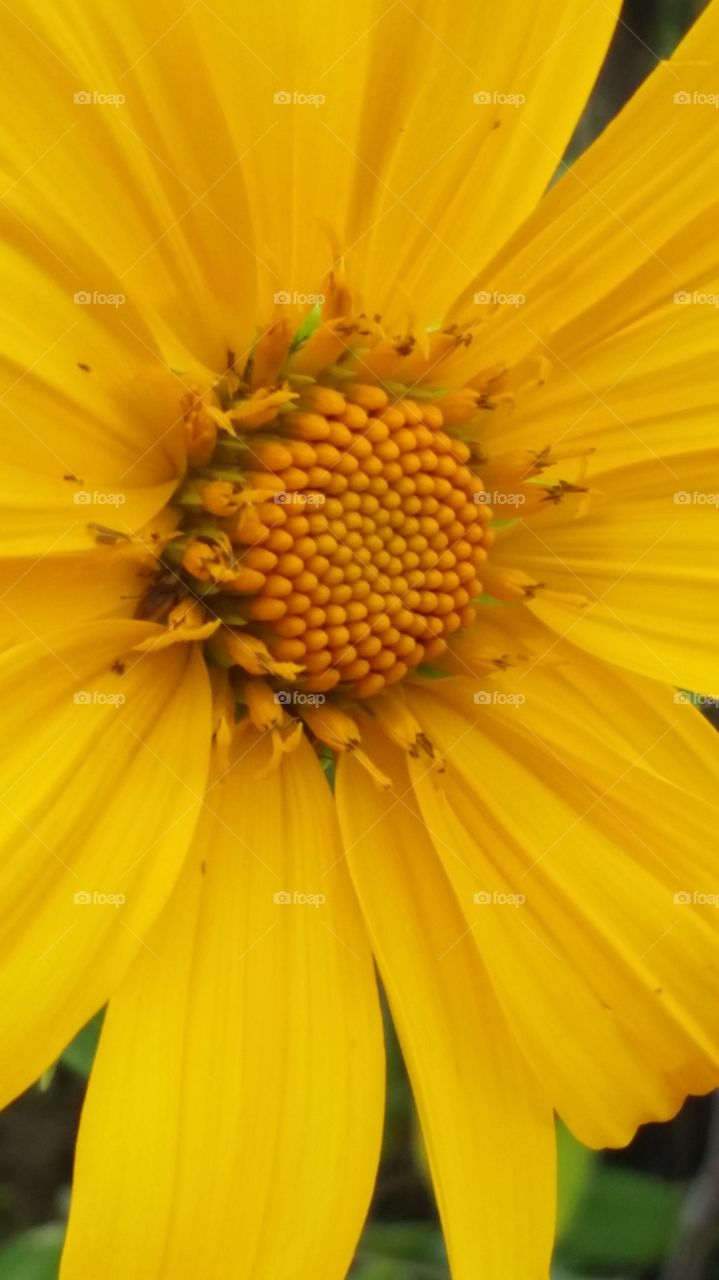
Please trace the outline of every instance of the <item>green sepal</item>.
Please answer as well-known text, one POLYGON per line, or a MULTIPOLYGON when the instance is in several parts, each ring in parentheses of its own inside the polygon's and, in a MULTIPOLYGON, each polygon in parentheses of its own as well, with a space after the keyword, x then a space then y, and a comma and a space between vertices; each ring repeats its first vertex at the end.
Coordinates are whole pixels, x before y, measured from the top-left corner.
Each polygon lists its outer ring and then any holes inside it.
POLYGON ((321 304, 316 304, 304 319, 296 331, 291 341, 289 349, 290 355, 300 348, 316 330, 319 326, 321 319, 322 308, 321 304))

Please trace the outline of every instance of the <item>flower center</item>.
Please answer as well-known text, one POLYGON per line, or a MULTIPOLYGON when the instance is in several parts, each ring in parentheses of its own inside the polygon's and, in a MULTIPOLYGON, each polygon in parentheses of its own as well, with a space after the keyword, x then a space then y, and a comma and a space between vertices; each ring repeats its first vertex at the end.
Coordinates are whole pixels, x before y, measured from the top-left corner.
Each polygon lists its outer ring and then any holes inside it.
MULTIPOLYGON (((424 753, 441 766, 398 681, 435 663, 443 673, 500 670, 514 661, 511 639, 498 627, 473 625, 480 595, 509 602, 556 594, 502 557, 487 560, 494 538, 493 515, 526 520, 570 496, 580 516, 592 496, 584 481, 591 449, 564 445, 487 453, 489 414, 511 409, 518 393, 543 386, 548 370, 544 357, 529 358, 516 368, 491 365, 463 385, 461 360, 472 335, 453 326, 421 335, 387 335, 379 317, 353 313, 348 288, 330 273, 322 316, 306 317, 298 329, 279 317, 261 334, 241 369, 230 352, 226 373, 213 383, 203 374, 198 385, 183 384, 188 470, 150 547, 140 538, 139 552, 156 566, 136 614, 167 625, 137 648, 157 649, 178 642, 203 643, 213 694, 213 742, 224 755, 236 734, 259 729, 270 750, 269 770, 307 734, 318 753, 352 751, 383 786, 390 783, 361 748, 361 726, 370 717, 395 744, 412 754, 424 753), (576 480, 538 484, 542 474, 573 458, 580 464, 576 480)), ((583 610, 586 599, 562 596, 563 602, 583 610)))
POLYGON ((177 535, 166 548, 165 562, 219 626, 206 642, 211 659, 241 674, 269 678, 275 688, 325 694, 332 690, 351 698, 369 698, 445 651, 449 635, 474 621, 490 511, 479 499, 483 485, 470 469, 470 448, 445 428, 440 396, 427 401, 391 397, 381 386, 346 381, 342 388, 307 379, 298 389, 256 391, 228 376, 216 389, 218 405, 197 402, 188 418, 191 469, 173 501, 180 513, 177 535))

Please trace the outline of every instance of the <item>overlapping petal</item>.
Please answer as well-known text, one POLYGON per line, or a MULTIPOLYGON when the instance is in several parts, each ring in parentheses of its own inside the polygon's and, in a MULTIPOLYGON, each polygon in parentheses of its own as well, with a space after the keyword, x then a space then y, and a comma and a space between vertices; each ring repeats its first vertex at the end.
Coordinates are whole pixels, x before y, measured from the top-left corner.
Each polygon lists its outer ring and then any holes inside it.
POLYGON ((413 1085, 455 1280, 473 1280, 479 1273, 488 1280, 547 1275, 554 1213, 554 1138, 549 1100, 521 1053, 496 999, 456 895, 417 810, 402 753, 391 748, 368 723, 363 729, 363 741, 394 785, 384 793, 352 759, 342 758, 338 774, 337 800, 347 859, 367 923, 413 1085))
POLYGON ((498 565, 519 566, 537 583, 544 585, 529 604, 538 617, 599 657, 663 681, 708 694, 719 692, 715 637, 719 616, 719 487, 715 479, 717 450, 707 447, 694 453, 672 454, 666 463, 650 460, 599 475, 589 502, 584 495, 567 499, 533 519, 516 522, 499 540, 492 561, 498 565))
MULTIPOLYGON (((711 290, 719 277, 715 227, 719 170, 716 141, 719 123, 714 105, 719 67, 716 51, 719 28, 719 5, 710 3, 670 59, 662 61, 595 143, 572 165, 451 310, 450 318, 478 318, 472 289, 522 293, 523 307, 500 306, 463 362, 463 373, 503 360, 513 363, 534 349, 570 362, 591 346, 673 302, 675 293, 711 290)), ((536 130, 536 146, 546 149, 552 145, 548 136, 536 130)))
POLYGON ((199 654, 190 646, 176 646, 170 654, 137 656, 127 653, 156 628, 147 624, 117 621, 72 628, 64 634, 14 647, 0 658, 0 683, 5 743, 12 747, 2 760, 0 783, 2 822, 0 1021, 3 1044, 1 1097, 5 1103, 36 1079, 117 986, 169 896, 191 837, 208 764, 210 720, 207 678, 199 654))
POLYGON ((172 1280, 184 1276, 337 1280, 345 1277, 372 1190, 381 1134, 383 1078, 381 1019, 369 946, 342 858, 331 795, 309 746, 303 745, 270 778, 255 776, 267 764, 267 745, 257 735, 245 739, 226 772, 210 786, 193 850, 175 895, 122 989, 111 1002, 82 1120, 69 1237, 62 1270, 63 1280, 82 1280, 100 1272, 118 1280, 143 1275, 172 1280))
POLYGON ((428 773, 413 761, 411 771, 422 816, 479 946, 504 1012, 559 1111, 584 1141, 600 1145, 626 1142, 639 1122, 671 1116, 687 1093, 708 1091, 719 1078, 719 1044, 707 1013, 717 995, 716 873, 712 854, 716 779, 711 732, 694 708, 674 701, 673 690, 627 675, 611 684, 602 665, 565 645, 556 662, 517 678, 514 692, 463 679, 443 681, 437 690, 412 690, 412 707, 448 763, 446 776, 428 773), (679 752, 685 757, 678 769, 671 767, 679 752))
POLYGON ((10 647, 66 627, 71 628, 80 623, 118 615, 125 617, 134 610, 138 599, 147 588, 147 566, 121 546, 112 551, 105 545, 83 554, 32 556, 0 559, 0 648, 10 647))
POLYGON ((484 4, 467 8, 458 27, 455 13, 435 0, 408 0, 388 5, 375 0, 340 6, 317 0, 290 11, 281 0, 239 10, 224 0, 203 0, 180 11, 169 0, 125 5, 121 16, 71 0, 61 19, 38 0, 26 0, 13 11, 13 52, 2 57, 7 93, 19 95, 32 76, 43 81, 43 98, 30 102, 21 138, 6 142, 0 161, 12 179, 11 208, 45 244, 88 276, 84 288, 95 288, 103 269, 139 299, 162 331, 209 365, 223 368, 228 347, 240 356, 272 309, 275 292, 290 300, 313 293, 340 250, 369 306, 406 320, 408 289, 427 323, 436 321, 445 305, 538 201, 575 126, 603 58, 619 6, 564 0, 541 9, 523 0, 511 0, 489 14, 484 4), (52 213, 36 192, 54 190, 52 213), (535 134, 548 138, 549 149, 537 145, 535 134), (78 232, 88 248, 78 257, 78 232))

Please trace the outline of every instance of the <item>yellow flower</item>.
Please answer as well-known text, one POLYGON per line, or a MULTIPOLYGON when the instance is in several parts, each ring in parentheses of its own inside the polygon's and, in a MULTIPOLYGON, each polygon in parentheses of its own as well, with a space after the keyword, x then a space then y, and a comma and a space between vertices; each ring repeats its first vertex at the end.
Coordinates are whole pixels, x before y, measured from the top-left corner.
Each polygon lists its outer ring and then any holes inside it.
POLYGON ((719 6, 714 0, 671 62, 662 65, 590 151, 545 193, 598 71, 620 5, 566 0, 445 5, 433 0, 237 4, 127 0, 120 7, 21 0, 5 12, 2 51, 6 119, 2 144, 5 338, 0 399, 4 425, 0 703, 4 709, 1 1029, 3 1098, 29 1086, 99 1006, 110 1003, 82 1122, 63 1280, 339 1280, 347 1272, 372 1189, 382 1124, 383 1056, 374 956, 411 1073, 455 1280, 526 1280, 547 1275, 553 1216, 553 1108, 587 1144, 624 1144, 641 1121, 671 1117, 685 1096, 717 1085, 716 752, 711 730, 677 688, 716 694, 719 614, 716 475, 717 121, 719 6))

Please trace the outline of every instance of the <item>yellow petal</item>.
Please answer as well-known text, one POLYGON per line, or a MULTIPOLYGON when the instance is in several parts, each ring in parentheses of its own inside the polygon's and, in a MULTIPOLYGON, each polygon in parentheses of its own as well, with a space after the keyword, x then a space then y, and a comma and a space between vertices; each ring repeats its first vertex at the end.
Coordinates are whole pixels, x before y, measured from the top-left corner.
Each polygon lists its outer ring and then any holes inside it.
MULTIPOLYGON (((717 291, 719 264, 716 233, 718 163, 715 100, 718 72, 719 6, 709 4, 670 60, 662 62, 595 143, 562 177, 515 236, 510 239, 482 276, 456 301, 451 318, 473 315, 472 289, 521 293, 526 301, 521 307, 501 306, 483 331, 481 344, 462 361, 464 373, 505 360, 514 362, 529 351, 539 349, 560 367, 592 344, 629 326, 646 314, 671 306, 676 292, 717 291)), ((533 140, 540 150, 552 146, 548 136, 538 129, 533 140)))
POLYGON ((256 777, 269 748, 257 733, 247 737, 229 772, 211 788, 191 858, 171 903, 120 992, 111 1001, 83 1115, 63 1280, 82 1280, 101 1273, 112 1280, 142 1275, 168 1280, 186 1275, 211 1280, 248 1280, 281 1275, 288 1280, 344 1280, 371 1193, 381 1137, 383 1078, 381 1021, 370 951, 341 856, 330 791, 306 741, 268 780, 256 777))
POLYGON ((386 744, 369 723, 362 736, 378 766, 395 781, 392 793, 383 792, 351 757, 343 754, 338 767, 337 799, 348 863, 359 896, 412 1081, 455 1280, 504 1280, 547 1276, 554 1214, 554 1142, 549 1101, 518 1049, 498 1004, 455 896, 416 809, 402 754, 386 744))
MULTIPOLYGON (((682 454, 715 446, 716 422, 719 388, 715 363, 717 311, 712 305, 677 305, 671 299, 626 329, 619 324, 614 332, 578 353, 561 350, 552 338, 552 372, 546 384, 517 397, 516 411, 491 414, 487 436, 487 452, 529 449, 538 452, 555 442, 565 455, 590 451, 587 482, 602 490, 601 473, 639 462, 654 462, 669 475, 682 454)), ((556 473, 571 480, 576 476, 578 463, 563 463, 556 473)))
MULTIPOLYGON (((90 521, 111 525, 125 532, 139 528, 167 502, 184 468, 183 407, 184 383, 167 368, 156 342, 130 298, 115 285, 84 286, 19 224, 2 214, 6 281, 0 308, 4 336, 0 353, 0 428, 7 445, 0 467, 3 516, 0 528, 0 552, 13 555, 34 554, 93 546, 90 521)), ((79 259, 84 252, 79 241, 74 251, 79 259)))
MULTIPOLYGON (((506 646, 519 651, 516 666, 500 675, 502 686, 495 698, 496 677, 476 683, 474 691, 482 687, 487 700, 474 705, 519 705, 521 718, 536 727, 533 716, 541 716, 542 733, 550 729, 556 748, 570 754, 578 749, 585 755, 594 748, 595 740, 621 755, 629 765, 639 758, 643 767, 702 799, 710 799, 717 775, 715 729, 692 708, 692 698, 655 681, 604 663, 539 621, 526 605, 511 605, 494 609, 492 615, 502 624, 506 646), (577 735, 577 711, 581 704, 582 740, 577 735), (563 696, 556 698, 557 680, 562 684, 563 696), (521 695, 524 700, 504 697, 508 693, 521 695), (531 683, 531 703, 525 684, 531 683)), ((697 697, 696 708, 709 702, 697 697)), ((481 610, 476 628, 481 633, 481 610)))
POLYGON ((120 620, 88 625, 55 637, 14 648, 0 658, 0 689, 5 741, 13 744, 0 769, 3 855, 0 876, 2 969, 0 975, 0 1032, 4 1045, 0 1092, 5 1102, 35 1080, 116 987, 169 895, 187 850, 206 773, 211 725, 207 680, 201 659, 191 646, 178 646, 158 658, 148 655, 121 674, 114 664, 155 627, 120 620))
POLYGON ((493 551, 493 563, 518 566, 551 590, 586 599, 586 604, 567 602, 539 591, 530 605, 539 618, 602 658, 655 678, 705 693, 719 693, 715 637, 719 622, 719 485, 715 479, 717 452, 713 449, 673 456, 667 466, 653 460, 603 474, 598 481, 600 489, 578 510, 570 500, 553 506, 538 518, 515 523, 493 551))
POLYGON ((710 766, 711 732, 692 708, 675 703, 672 690, 626 675, 615 688, 608 671, 578 651, 576 672, 570 669, 570 646, 565 646, 565 666, 537 667, 518 683, 514 698, 463 679, 443 681, 441 689, 412 691, 411 706, 447 762, 446 774, 422 775, 411 761, 411 772, 424 819, 488 967, 499 1000, 524 1051, 552 1096, 555 1107, 583 1141, 598 1145, 626 1143, 639 1123, 672 1116, 688 1093, 708 1092, 719 1081, 719 1037, 710 1014, 718 995, 716 880, 714 857, 716 766, 710 766), (673 770, 673 756, 688 752, 687 766, 673 770), (692 777, 691 791, 679 784, 692 777))
POLYGON ((107 484, 82 489, 75 480, 66 481, 59 475, 48 478, 32 470, 0 463, 0 556, 16 558, 51 555, 95 548, 104 529, 119 541, 128 538, 149 521, 167 504, 177 486, 177 479, 156 486, 134 489, 124 487, 116 480, 114 487, 107 484))
POLYGON ((483 4, 465 6, 459 25, 456 11, 437 0, 412 6, 401 4, 387 10, 375 29, 365 104, 355 138, 345 134, 340 141, 355 157, 357 170, 349 218, 348 270, 358 270, 367 304, 405 323, 414 308, 429 323, 445 313, 450 298, 490 258, 539 201, 574 130, 607 49, 619 7, 616 3, 588 6, 581 0, 559 0, 545 7, 518 0, 488 10, 483 4))
POLYGON ((200 359, 216 368, 229 347, 242 354, 273 307, 273 295, 315 294, 338 246, 367 294, 367 305, 403 313, 402 289, 410 289, 431 321, 504 236, 526 216, 545 188, 581 112, 608 44, 619 4, 563 0, 539 11, 526 0, 510 0, 489 18, 483 6, 468 8, 461 23, 439 0, 380 7, 372 0, 341 6, 314 0, 293 11, 279 0, 239 11, 226 0, 177 12, 170 0, 125 5, 121 19, 88 15, 80 0, 70 0, 63 19, 24 0, 12 20, 13 53, 2 61, 8 102, 16 101, 31 78, 42 80, 43 98, 23 122, 22 137, 6 144, 0 159, 18 182, 6 197, 16 214, 65 261, 72 235, 80 230, 89 249, 72 262, 88 276, 115 275, 200 359), (122 100, 97 101, 97 95, 121 95, 122 100), (94 100, 76 103, 78 91, 94 100))
POLYGON ((147 577, 138 577, 138 562, 106 546, 84 554, 0 559, 0 647, 5 648, 62 628, 116 614, 133 612, 137 601, 148 585, 147 577))

